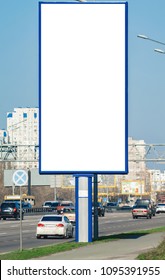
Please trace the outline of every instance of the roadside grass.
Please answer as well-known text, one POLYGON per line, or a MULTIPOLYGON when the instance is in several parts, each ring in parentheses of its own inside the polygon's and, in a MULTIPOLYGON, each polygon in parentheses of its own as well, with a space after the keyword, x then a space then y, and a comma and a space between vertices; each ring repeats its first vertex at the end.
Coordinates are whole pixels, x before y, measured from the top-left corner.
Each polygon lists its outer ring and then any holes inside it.
POLYGON ((85 246, 89 243, 66 242, 64 243, 40 247, 29 249, 23 249, 22 251, 18 250, 3 254, 0 254, 0 260, 26 260, 40 257, 61 252, 67 251, 85 246))
POLYGON ((165 226, 161 227, 155 228, 152 229, 142 230, 132 232, 128 232, 124 233, 111 235, 107 236, 103 236, 99 237, 97 241, 94 242, 104 241, 102 242, 108 242, 113 240, 122 239, 138 238, 138 237, 148 234, 150 234, 158 232, 164 232, 165 230, 165 226))
MULTIPOLYGON (((91 242, 93 243, 81 242, 73 242, 75 241, 66 242, 59 244, 52 245, 40 247, 29 249, 23 249, 22 251, 16 250, 18 251, 13 251, 8 253, 0 254, 0 260, 25 260, 32 259, 57 253, 67 251, 85 246, 89 245, 87 246, 93 245, 99 242, 107 242, 116 240, 121 239, 126 239, 137 238, 143 235, 148 234, 159 232, 164 232, 165 230, 165 226, 153 229, 145 230, 141 230, 134 232, 132 232, 117 234, 106 236, 99 237, 98 240, 91 242)), ((146 254, 141 254, 138 259, 165 259, 165 239, 157 248, 146 254), (154 254, 155 258, 151 258, 150 254, 154 254)))
POLYGON ((164 239, 158 246, 158 247, 148 251, 148 252, 140 254, 136 259, 139 260, 165 260, 165 237, 164 239))

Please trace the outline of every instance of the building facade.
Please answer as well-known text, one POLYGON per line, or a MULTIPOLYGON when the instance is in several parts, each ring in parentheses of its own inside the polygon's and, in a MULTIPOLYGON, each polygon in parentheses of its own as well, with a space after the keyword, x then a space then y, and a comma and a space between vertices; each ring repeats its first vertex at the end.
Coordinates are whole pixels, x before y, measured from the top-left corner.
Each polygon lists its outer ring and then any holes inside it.
POLYGON ((36 147, 38 146, 39 140, 39 127, 38 123, 39 119, 39 109, 37 108, 23 108, 19 107, 21 108, 14 108, 14 112, 8 112, 7 115, 7 130, 8 134, 9 144, 17 146, 16 161, 16 162, 12 164, 17 168, 34 168, 38 167, 38 163, 35 159, 37 158, 36 152, 37 154, 36 147))
POLYGON ((129 161, 129 172, 127 178, 129 178, 129 180, 135 179, 140 180, 144 177, 144 173, 146 172, 146 162, 144 161, 146 152, 145 144, 144 140, 135 140, 131 137, 129 137, 128 140, 129 147, 128 151, 129 157, 128 155, 129 161))
POLYGON ((128 169, 129 171, 127 175, 121 175, 117 176, 117 180, 116 180, 118 188, 118 192, 128 196, 133 195, 141 195, 145 193, 149 187, 148 184, 147 175, 147 171, 145 159, 146 150, 145 148, 145 144, 144 140, 136 140, 129 136, 128 141, 128 158, 129 162, 128 163, 128 169))

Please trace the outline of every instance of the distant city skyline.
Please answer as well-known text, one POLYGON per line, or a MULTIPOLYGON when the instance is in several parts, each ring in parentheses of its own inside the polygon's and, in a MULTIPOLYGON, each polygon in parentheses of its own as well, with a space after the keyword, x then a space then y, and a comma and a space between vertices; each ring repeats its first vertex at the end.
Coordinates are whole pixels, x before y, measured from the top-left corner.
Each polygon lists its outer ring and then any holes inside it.
MULTIPOLYGON (((129 122, 129 135, 135 139, 143 139, 147 143, 165 143, 164 130, 165 111, 164 109, 165 97, 164 93, 165 87, 164 71, 165 65, 165 55, 154 52, 155 48, 165 49, 155 42, 141 39, 136 36, 139 34, 143 34, 158 41, 165 42, 164 30, 165 24, 165 19, 164 15, 165 7, 165 0, 140 0, 136 1, 128 0, 128 94, 129 108, 128 112, 129 122)), ((18 0, 10 0, 6 1, 1 1, 0 18, 0 34, 1 38, 0 53, 0 75, 1 79, 0 88, 1 97, 0 98, 0 129, 6 128, 6 114, 15 108, 20 107, 38 107, 39 103, 38 96, 39 96, 38 89, 38 5, 39 1, 30 0, 26 1, 18 0)), ((85 5, 80 3, 79 5, 85 5)))

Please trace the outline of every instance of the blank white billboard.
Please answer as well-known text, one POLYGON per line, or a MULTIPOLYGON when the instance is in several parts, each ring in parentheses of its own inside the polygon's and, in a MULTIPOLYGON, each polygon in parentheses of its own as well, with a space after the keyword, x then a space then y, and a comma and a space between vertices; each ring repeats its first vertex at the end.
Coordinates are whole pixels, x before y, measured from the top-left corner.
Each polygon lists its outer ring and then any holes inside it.
POLYGON ((119 173, 127 173, 128 169, 128 156, 127 97, 127 3, 123 2, 117 3, 104 2, 96 3, 39 3, 39 64, 40 130, 40 173, 68 174, 79 173, 96 173, 100 174, 119 173))

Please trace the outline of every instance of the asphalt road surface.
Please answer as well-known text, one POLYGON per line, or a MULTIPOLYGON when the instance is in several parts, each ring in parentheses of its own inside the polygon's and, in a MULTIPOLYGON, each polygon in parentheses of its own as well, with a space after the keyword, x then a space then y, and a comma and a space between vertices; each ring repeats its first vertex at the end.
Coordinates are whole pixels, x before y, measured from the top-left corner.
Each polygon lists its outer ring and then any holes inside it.
MULTIPOLYGON (((106 213, 105 217, 99 217, 99 236, 109 235, 112 234, 132 231, 142 229, 148 229, 156 227, 165 226, 165 214, 161 214, 157 215, 151 219, 140 218, 133 220, 130 212, 128 213, 115 212, 113 213, 106 213)), ((41 216, 34 215, 36 216, 26 216, 22 222, 23 249, 37 247, 46 245, 55 244, 66 241, 67 242, 75 239, 63 239, 56 237, 57 238, 40 239, 36 239, 36 227, 39 220, 41 216)), ((0 220, 0 253, 7 252, 15 250, 19 250, 20 246, 20 220, 15 220, 9 219, 7 220, 0 220)))

